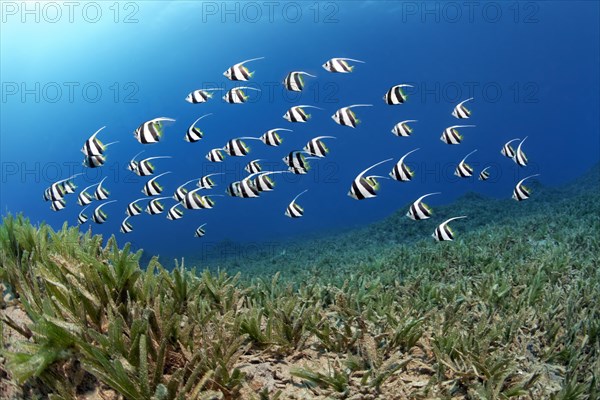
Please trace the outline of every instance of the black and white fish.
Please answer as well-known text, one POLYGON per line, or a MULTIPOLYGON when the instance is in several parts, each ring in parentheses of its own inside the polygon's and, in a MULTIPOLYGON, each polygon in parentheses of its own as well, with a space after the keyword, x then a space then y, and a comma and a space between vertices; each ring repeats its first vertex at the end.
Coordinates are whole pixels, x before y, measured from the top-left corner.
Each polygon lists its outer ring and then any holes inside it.
POLYGON ((287 208, 284 214, 288 217, 293 218, 299 218, 303 216, 304 214, 304 209, 296 203, 297 199, 303 194, 307 192, 309 190, 304 190, 304 191, 298 194, 287 207, 287 208))
POLYGON ((93 187, 98 185, 98 183, 89 186, 83 189, 79 194, 77 203, 81 206, 86 206, 92 203, 93 199, 92 195, 91 195, 86 191, 89 189, 93 187))
POLYGON ((160 117, 145 122, 140 125, 134 132, 134 136, 139 143, 144 144, 150 144, 159 142, 163 134, 164 122, 175 122, 175 120, 170 118, 164 117, 160 117))
POLYGON ((356 177, 353 181, 350 189, 348 195, 353 198, 359 200, 376 197, 379 189, 379 184, 376 178, 384 178, 379 176, 370 176, 364 177, 364 174, 373 168, 391 160, 391 159, 384 160, 373 165, 364 170, 359 174, 356 177))
POLYGON ((308 105, 297 105, 299 106, 294 106, 289 109, 283 116, 283 118, 290 122, 294 122, 303 123, 307 122, 311 117, 311 114, 308 114, 303 108, 312 108, 316 109, 323 110, 322 108, 316 106, 308 105))
POLYGON ((92 215, 92 219, 94 223, 100 224, 104 223, 108 218, 108 216, 101 208, 109 204, 116 202, 118 200, 114 200, 106 202, 105 202, 96 207, 92 215))
POLYGON ((188 103, 195 104, 204 103, 213 97, 212 91, 225 90, 222 88, 212 88, 210 89, 199 89, 189 93, 185 99, 188 103))
POLYGON ((162 213, 164 210, 164 205, 159 201, 161 200, 170 199, 170 197, 158 197, 160 198, 155 198, 150 200, 146 208, 146 212, 151 215, 156 215, 162 213))
POLYGON ((168 212, 166 218, 169 220, 177 220, 183 218, 183 211, 178 208, 177 208, 180 204, 178 203, 171 207, 168 212))
POLYGON ((83 208, 78 215, 78 224, 81 225, 85 223, 89 220, 89 216, 85 214, 85 210, 90 206, 87 206, 83 208))
POLYGON ((165 172, 149 180, 144 186, 142 190, 142 194, 143 193, 147 196, 156 196, 160 194, 163 190, 163 188, 160 184, 156 182, 157 179, 167 174, 169 174, 172 172, 165 172))
POLYGON ((254 61, 263 59, 266 57, 259 57, 257 58, 249 59, 236 64, 227 69, 223 74, 226 77, 230 80, 235 81, 247 81, 253 76, 254 72, 250 72, 247 67, 242 64, 254 61))
POLYGON ((212 162, 223 162, 225 158, 223 154, 222 149, 213 149, 209 151, 205 157, 208 160, 212 162))
POLYGON ((244 90, 247 89, 249 90, 260 91, 260 89, 252 87, 244 86, 232 88, 222 97, 225 102, 232 104, 241 104, 247 102, 249 96, 245 94, 244 90))
POLYGON ((401 88, 408 87, 413 87, 412 85, 406 84, 400 84, 391 87, 386 93, 383 97, 383 100, 389 105, 397 105, 406 102, 408 95, 401 88))
POLYGON ((45 189, 44 194, 44 201, 55 201, 62 200, 66 194, 69 194, 74 192, 73 188, 77 188, 74 186, 76 185, 66 184, 76 177, 82 175, 82 173, 78 173, 71 176, 65 179, 55 182, 49 187, 45 189))
POLYGON ((248 198, 255 198, 259 197, 260 193, 256 187, 254 182, 252 178, 257 174, 252 174, 245 178, 240 181, 234 182, 227 187, 227 194, 233 197, 248 198))
POLYGON ((229 140, 226 145, 222 148, 228 155, 233 156, 243 156, 247 155, 250 151, 249 146, 241 139, 254 139, 245 137, 243 138, 237 138, 229 140))
POLYGON ((456 105, 452 112, 452 116, 459 119, 465 119, 470 117, 471 115, 471 111, 464 106, 464 102, 465 103, 474 99, 473 98, 469 98, 469 99, 463 101, 456 105))
POLYGON ((188 129, 185 136, 184 140, 187 142, 192 143, 196 142, 202 139, 203 137, 203 133, 199 128, 195 126, 200 120, 208 116, 212 115, 212 113, 211 113, 203 115, 193 122, 193 123, 188 129))
POLYGON ((213 200, 208 196, 201 196, 196 192, 203 188, 198 188, 193 190, 192 190, 187 193, 184 199, 181 203, 186 209, 206 209, 213 208, 214 204, 215 204, 213 200))
POLYGON ((144 152, 144 150, 143 150, 139 152, 128 162, 128 164, 126 168, 130 171, 136 173, 136 171, 138 167, 138 162, 136 159, 138 156, 144 152))
POLYGON ((107 147, 113 144, 118 143, 117 141, 106 144, 103 144, 96 136, 106 127, 104 126, 94 133, 84 144, 81 151, 85 156, 98 156, 104 154, 107 147))
POLYGON ((516 138, 506 142, 500 151, 503 156, 513 159, 516 153, 514 149, 511 145, 512 142, 520 140, 520 138, 516 138))
POLYGON ((65 208, 66 206, 66 200, 64 199, 60 199, 58 200, 53 200, 50 207, 52 211, 59 211, 65 208))
POLYGON ((431 236, 437 241, 454 241, 454 233, 448 225, 449 222, 459 219, 466 218, 466 216, 460 216, 458 217, 454 217, 447 220, 440 224, 435 230, 431 236))
POLYGON ((206 223, 205 223, 201 225, 196 229, 194 237, 203 237, 205 234, 206 233, 203 227, 208 224, 206 223))
POLYGON ((355 104, 349 106, 338 109, 331 117, 337 124, 354 128, 361 122, 356 115, 351 109, 355 107, 372 107, 372 104, 355 104))
POLYGON ((337 139, 332 136, 319 136, 310 140, 303 148, 305 152, 313 156, 321 158, 326 156, 329 152, 328 148, 322 140, 323 139, 337 139))
POLYGON ((308 77, 317 78, 315 76, 303 71, 294 71, 289 73, 283 81, 283 84, 286 89, 290 91, 294 91, 299 92, 303 90, 304 86, 304 80, 303 75, 310 76, 308 77))
POLYGON ((244 170, 248 172, 249 174, 253 174, 262 171, 262 167, 259 162, 263 160, 259 159, 256 159, 249 162, 244 168, 244 170))
POLYGON ((95 199, 99 201, 108 199, 110 193, 106 188, 102 186, 107 177, 104 177, 98 184, 95 191, 94 195, 95 199))
POLYGON ((82 165, 89 168, 97 168, 103 166, 106 162, 106 156, 104 155, 94 155, 92 156, 85 156, 82 165))
POLYGON ((176 189, 172 198, 179 202, 183 201, 184 198, 188 191, 185 187, 187 185, 191 183, 191 182, 198 181, 201 179, 199 178, 194 178, 182 184, 176 189))
POLYGON ((405 182, 412 180, 414 175, 414 171, 404 163, 405 158, 412 153, 420 149, 418 148, 410 151, 400 158, 400 159, 389 174, 390 177, 396 181, 405 182))
POLYGON ((417 120, 405 120, 396 124, 391 131, 395 136, 402 137, 407 137, 411 135, 413 131, 413 129, 407 123, 418 122, 417 120))
POLYGON ((326 71, 337 73, 349 73, 354 70, 354 66, 348 65, 348 61, 360 63, 365 63, 364 61, 348 58, 332 58, 324 63, 322 66, 326 71))
POLYGON ((473 125, 455 125, 449 127, 444 130, 440 138, 440 140, 447 144, 452 145, 456 145, 461 143, 464 137, 458 132, 457 128, 468 128, 466 127, 472 128, 477 126, 473 125))
POLYGON ((292 132, 292 130, 283 128, 276 128, 266 131, 260 138, 261 141, 265 144, 269 146, 274 146, 274 147, 278 146, 282 144, 283 140, 276 131, 287 131, 292 132))
POLYGON ((308 157, 308 158, 304 156, 303 151, 293 151, 286 155, 282 160, 288 167, 296 169, 301 169, 307 171, 311 168, 307 160, 309 158, 315 158, 313 157, 308 157))
POLYGON ((482 181, 488 180, 490 176, 490 174, 487 170, 491 167, 489 166, 487 167, 485 167, 480 173, 478 179, 482 181))
POLYGON ((471 177, 473 173, 473 168, 469 165, 466 163, 466 159, 471 155, 477 151, 477 149, 471 152, 461 160, 461 161, 456 168, 454 174, 455 175, 459 177, 464 178, 471 177))
POLYGON ((515 187, 513 191, 513 193, 512 197, 514 200, 521 201, 525 200, 529 198, 531 194, 531 190, 525 186, 523 185, 524 181, 533 177, 539 176, 541 174, 535 174, 527 177, 519 181, 515 187))
POLYGON ((126 211, 126 215, 132 217, 130 216, 135 216, 140 215, 143 211, 142 207, 137 204, 137 202, 144 200, 150 200, 150 198, 146 197, 142 198, 140 198, 135 200, 128 204, 126 211))
POLYGON ((525 137, 519 144, 513 158, 513 161, 522 167, 526 166, 528 163, 528 159, 522 149, 522 144, 526 141, 527 137, 525 137))
POLYGON ((127 220, 131 217, 127 216, 122 222, 120 228, 120 232, 123 233, 129 233, 133 231, 133 227, 132 224, 127 220))
POLYGON ((210 189, 216 186, 215 182, 211 179, 212 176, 221 175, 225 174, 223 173, 213 173, 204 176, 200 178, 197 184, 197 187, 203 189, 210 189))
POLYGON ((268 176, 275 174, 286 173, 290 173, 290 171, 273 171, 269 172, 265 172, 258 174, 254 180, 254 185, 259 192, 265 192, 274 190, 275 182, 268 176))
POLYGON ((139 176, 149 176, 153 174, 155 170, 155 166, 149 161, 159 159, 168 159, 173 158, 170 156, 157 156, 153 157, 149 157, 138 162, 137 167, 134 172, 139 176))
POLYGON ((433 213, 432 209, 428 205, 423 202, 423 199, 428 196, 440 194, 440 192, 436 192, 432 193, 428 193, 420 197, 410 206, 408 211, 406 215, 411 219, 416 221, 420 220, 424 220, 430 218, 433 213))
POLYGON ((73 194, 77 188, 76 184, 71 180, 75 177, 83 174, 78 174, 71 176, 73 177, 68 178, 62 182, 62 185, 64 190, 66 194, 73 194))
POLYGON ((310 171, 310 166, 307 167, 309 168, 303 168, 291 167, 292 166, 288 167, 288 172, 290 172, 297 175, 303 175, 308 174, 309 169, 310 171))

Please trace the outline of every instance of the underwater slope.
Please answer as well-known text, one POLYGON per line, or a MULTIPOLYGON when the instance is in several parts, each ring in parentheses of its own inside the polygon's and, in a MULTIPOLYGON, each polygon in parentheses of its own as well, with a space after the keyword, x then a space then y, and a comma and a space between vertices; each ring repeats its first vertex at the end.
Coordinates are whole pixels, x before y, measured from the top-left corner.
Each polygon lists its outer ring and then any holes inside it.
POLYGON ((206 271, 200 274, 182 267, 168 272, 155 260, 140 267, 138 255, 119 249, 113 239, 102 249, 102 239, 66 227, 56 233, 46 226, 34 227, 22 218, 6 217, 0 229, 0 278, 9 288, 2 313, 3 340, 2 391, 10 387, 7 378, 20 384, 10 395, 25 398, 53 393, 61 398, 85 398, 87 389, 99 391, 107 398, 148 399, 203 398, 294 399, 307 398, 392 399, 597 399, 600 370, 600 269, 600 204, 596 166, 585 178, 558 190, 533 187, 533 197, 521 203, 467 196, 451 206, 435 208, 437 216, 468 214, 490 215, 479 227, 466 220, 455 228, 457 239, 454 243, 437 243, 428 237, 433 227, 407 229, 402 212, 363 230, 331 237, 316 250, 304 243, 276 258, 253 262, 246 267, 265 276, 253 279, 206 271), (19 312, 27 315, 19 321, 12 317, 19 312))

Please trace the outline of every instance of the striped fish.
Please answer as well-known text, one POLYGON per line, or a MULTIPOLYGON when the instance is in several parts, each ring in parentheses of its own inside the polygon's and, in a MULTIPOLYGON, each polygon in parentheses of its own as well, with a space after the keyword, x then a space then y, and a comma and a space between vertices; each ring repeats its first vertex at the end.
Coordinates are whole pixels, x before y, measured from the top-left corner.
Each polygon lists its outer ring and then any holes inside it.
POLYGON ((292 130, 283 128, 277 128, 266 131, 260 138, 261 141, 265 144, 269 146, 273 146, 275 147, 281 145, 283 141, 282 139, 277 132, 278 131, 287 131, 292 132, 292 130))
POLYGON ((512 198, 517 201, 521 201, 525 200, 529 198, 531 194, 531 190, 525 186, 523 184, 524 181, 533 177, 539 176, 541 174, 535 174, 527 177, 519 181, 515 187, 513 191, 513 193, 512 198))
POLYGON ((162 186, 156 182, 157 179, 167 174, 169 174, 172 172, 166 172, 164 173, 159 175, 151 179, 145 184, 143 190, 142 188, 142 193, 143 193, 147 196, 156 196, 160 194, 163 190, 162 186))
POLYGON ((140 125, 134 132, 134 136, 139 143, 144 144, 150 144, 159 142, 163 134, 163 128, 164 122, 175 122, 175 120, 170 118, 163 117, 159 117, 145 122, 140 125))
POLYGON ((49 187, 44 190, 43 197, 44 201, 46 201, 46 202, 51 200, 51 196, 52 196, 51 192, 51 188, 49 187))
POLYGON ((66 206, 66 202, 64 199, 60 199, 58 200, 53 200, 50 207, 52 211, 59 211, 65 208, 66 206))
POLYGON ((332 136, 319 136, 310 140, 303 148, 305 152, 313 156, 321 158, 326 156, 329 152, 328 148, 322 140, 323 139, 337 139, 332 136))
POLYGON ((122 222, 120 228, 120 232, 123 233, 129 233, 133 231, 133 227, 131 223, 127 220, 131 217, 127 216, 122 222))
POLYGON ((369 198, 373 198, 377 196, 377 192, 379 188, 379 185, 376 179, 378 176, 370 176, 364 177, 364 174, 373 168, 384 163, 392 160, 391 157, 390 159, 384 160, 373 165, 362 171, 353 181, 349 192, 348 193, 349 196, 357 200, 361 200, 369 198))
POLYGON ((173 198, 174 199, 179 202, 183 201, 184 197, 188 192, 188 190, 184 187, 190 183, 200 179, 201 178, 195 178, 193 179, 188 181, 179 186, 174 193, 173 198))
POLYGON ((196 192, 202 189, 200 188, 189 191, 181 203, 186 209, 206 209, 213 208, 215 202, 208 196, 199 196, 196 192))
POLYGON ((463 104, 467 102, 473 100, 473 98, 469 98, 469 99, 463 101, 456 105, 454 109, 453 108, 452 116, 459 119, 466 119, 470 117, 471 115, 471 111, 467 109, 463 104))
POLYGON ((331 117, 337 124, 354 128, 361 122, 356 116, 356 114, 350 109, 356 107, 369 107, 374 106, 371 104, 356 104, 352 105, 338 109, 331 117))
POLYGON ((185 136, 184 140, 187 142, 192 143, 196 142, 202 139, 203 137, 203 133, 200 129, 195 126, 200 120, 208 116, 212 115, 212 113, 211 113, 203 115, 193 122, 193 123, 188 129, 185 136))
POLYGON ((51 201, 49 200, 55 201, 62 200, 66 194, 73 193, 70 186, 65 185, 65 182, 69 182, 76 177, 82 175, 82 173, 79 173, 62 180, 60 180, 54 183, 49 187, 45 189, 44 194, 44 201, 51 201))
POLYGON ((178 208, 177 208, 180 204, 178 203, 171 207, 168 212, 166 218, 169 220, 177 220, 183 218, 183 211, 178 208))
POLYGON ((527 138, 526 136, 519 144, 517 148, 516 152, 513 158, 513 161, 522 167, 526 166, 528 164, 528 160, 525 154, 522 150, 522 146, 525 141, 527 138))
POLYGON ((89 206, 87 206, 83 208, 78 215, 78 224, 81 225, 85 223, 89 220, 89 216, 84 213, 85 211, 89 206))
POLYGON ((218 175, 222 175, 225 173, 213 173, 204 176, 198 181, 197 185, 199 188, 206 189, 210 189, 216 186, 215 182, 210 178, 210 177, 218 175))
POLYGON ((440 138, 440 140, 447 144, 451 145, 455 145, 460 144, 464 137, 458 132, 457 128, 476 127, 475 125, 455 125, 449 127, 444 130, 440 138))
POLYGON ((415 221, 429 219, 433 213, 432 209, 426 204, 423 201, 424 198, 433 195, 441 194, 439 191, 434 193, 429 193, 422 196, 417 199, 410 207, 406 215, 406 216, 415 221))
POLYGON ((454 217, 449 219, 445 221, 436 228, 432 235, 433 238, 437 241, 454 241, 454 233, 448 225, 449 222, 459 219, 466 218, 466 216, 461 216, 459 217, 454 217))
POLYGON ((365 63, 364 61, 348 58, 333 58, 323 63, 322 67, 329 72, 338 73, 349 73, 353 71, 354 67, 348 64, 348 61, 360 63, 365 63))
POLYGON ((470 157, 469 156, 477 151, 477 149, 471 152, 461 160, 461 161, 456 168, 454 174, 455 175, 459 177, 464 178, 471 177, 473 173, 473 168, 469 165, 466 162, 467 157, 470 157))
POLYGON ((413 129, 407 124, 413 122, 419 122, 416 120, 405 120, 396 124, 391 131, 395 136, 402 137, 406 137, 410 136, 413 131, 413 129))
POLYGON ((92 195, 91 195, 86 191, 89 189, 93 187, 98 185, 98 183, 89 186, 83 189, 79 194, 77 203, 81 206, 86 206, 92 203, 93 199, 92 195))
POLYGON ((307 171, 311 168, 307 160, 302 151, 291 151, 287 156, 282 159, 285 164, 289 167, 296 169, 301 169, 307 171))
POLYGON ((101 208, 108 204, 116 202, 116 200, 112 200, 112 201, 105 202, 96 207, 92 215, 92 220, 97 224, 101 224, 105 222, 108 218, 108 216, 101 208))
POLYGON ((304 209, 296 203, 297 199, 303 194, 307 192, 309 190, 304 190, 304 191, 297 195, 287 207, 286 211, 285 211, 284 215, 291 218, 299 218, 303 216, 304 214, 304 209))
POLYGON ((248 198, 255 198, 259 197, 260 193, 256 187, 252 179, 257 173, 248 176, 240 181, 234 182, 230 184, 227 190, 227 194, 233 197, 248 198))
POLYGON ((260 91, 260 89, 246 86, 242 86, 240 87, 232 88, 222 97, 225 102, 232 104, 241 104, 246 102, 249 98, 244 91, 245 89, 257 91, 260 91))
POLYGON ((489 167, 485 167, 480 173, 478 179, 482 181, 488 180, 490 176, 490 174, 487 170, 491 167, 487 166, 489 167))
POLYGON ((516 153, 514 149, 511 145, 512 142, 520 140, 520 138, 515 138, 505 143, 501 150, 501 154, 504 156, 513 159, 516 153))
POLYGON ((203 237, 205 234, 205 230, 202 228, 208 223, 204 223, 196 229, 194 237, 203 237))
POLYGON ((224 156, 222 152, 222 149, 213 149, 209 151, 205 157, 208 160, 212 162, 223 162, 224 158, 224 156))
POLYGON ((304 86, 304 81, 303 74, 310 77, 315 78, 317 77, 306 72, 300 71, 294 71, 289 73, 283 81, 283 84, 286 89, 290 91, 294 91, 299 92, 303 90, 304 86))
POLYGON ((146 212, 151 215, 156 215, 162 213, 164 210, 164 205, 159 201, 161 200, 170 199, 170 197, 161 197, 159 198, 155 198, 150 200, 146 208, 146 212))
POLYGON ((159 159, 168 159, 173 158, 170 156, 158 156, 154 157, 150 157, 142 160, 138 162, 136 170, 134 172, 139 176, 149 176, 153 174, 155 170, 155 166, 149 161, 159 159))
POLYGON ((311 114, 306 113, 305 108, 312 108, 322 110, 324 109, 315 106, 307 105, 297 105, 299 106, 294 106, 289 109, 283 116, 283 118, 290 122, 306 123, 311 117, 311 114))
POLYGON ((236 181, 231 183, 230 183, 226 190, 226 192, 229 196, 234 197, 241 197, 241 183, 240 181, 236 181))
POLYGON ((110 193, 107 189, 102 186, 103 182, 108 178, 104 177, 98 184, 95 191, 94 195, 95 199, 99 201, 108 199, 110 193))
POLYGON ((104 154, 107 147, 118 142, 112 142, 108 144, 104 144, 98 139, 96 137, 99 133, 101 131, 106 127, 104 126, 94 133, 84 144, 81 151, 84 155, 89 157, 92 156, 98 156, 104 154))
POLYGON ((414 175, 414 171, 409 168, 404 162, 405 158, 412 153, 420 149, 417 148, 411 151, 410 151, 400 158, 400 159, 389 174, 390 177, 396 181, 405 182, 412 180, 414 175))
MULTIPOLYGON (((233 156, 243 156, 247 155, 250 151, 250 149, 244 141, 243 143, 242 138, 235 138, 237 139, 232 139, 222 148, 228 155, 233 156)), ((243 138, 244 140, 248 138, 243 138)))
POLYGON ((383 100, 389 105, 397 105, 406 102, 408 95, 401 88, 408 87, 413 87, 412 85, 406 84, 400 84, 391 87, 386 93, 383 97, 383 100))
POLYGON ((106 156, 102 155, 95 155, 93 156, 85 156, 82 165, 89 168, 97 168, 103 166, 106 162, 106 156))
POLYGON ((212 91, 225 90, 222 88, 212 88, 210 89, 199 89, 189 93, 185 99, 188 103, 195 104, 203 103, 208 101, 209 99, 213 97, 212 91))
POLYGON ((66 194, 74 194, 77 187, 73 181, 71 180, 67 180, 62 183, 62 186, 66 194))
POLYGON ((130 217, 140 215, 143 211, 142 207, 137 204, 137 202, 144 200, 150 200, 150 198, 146 197, 142 198, 139 198, 128 204, 126 211, 126 215, 130 217))
POLYGON ((309 169, 292 167, 288 167, 288 172, 290 172, 294 174, 301 175, 308 174, 309 169))
POLYGON ((262 171, 262 167, 259 163, 260 159, 256 159, 249 162, 244 168, 244 170, 248 172, 249 174, 253 174, 262 171))
POLYGON ((263 59, 266 57, 259 57, 243 61, 232 66, 222 73, 226 77, 230 80, 235 81, 247 81, 253 76, 254 72, 250 72, 247 67, 242 64, 254 61, 263 59))
POLYGON ((270 172, 265 172, 258 174, 254 180, 254 185, 258 191, 262 192, 266 192, 274 190, 275 182, 268 175, 284 173, 288 173, 291 171, 272 171, 270 172))
POLYGON ((126 168, 130 171, 136 173, 137 168, 139 163, 136 160, 137 157, 145 151, 143 150, 138 153, 129 161, 127 166, 126 168))

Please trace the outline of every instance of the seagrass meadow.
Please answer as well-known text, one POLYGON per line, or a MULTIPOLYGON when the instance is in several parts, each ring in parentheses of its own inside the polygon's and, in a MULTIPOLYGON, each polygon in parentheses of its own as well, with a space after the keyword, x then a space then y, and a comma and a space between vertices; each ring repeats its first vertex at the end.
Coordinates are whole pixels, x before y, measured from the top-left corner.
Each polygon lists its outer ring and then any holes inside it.
POLYGON ((441 243, 423 239, 433 226, 406 220, 404 207, 387 219, 362 229, 321 239, 318 243, 307 240, 288 246, 282 254, 251 257, 250 263, 223 261, 219 270, 181 260, 175 268, 164 268, 156 257, 140 265, 141 252, 133 253, 127 243, 120 248, 113 237, 106 240, 66 225, 56 232, 44 224, 35 227, 22 215, 5 215, 0 230, 1 261, 0 276, 4 288, 0 328, 2 341, 0 397, 36 399, 550 399, 598 399, 600 370, 600 168, 597 164, 587 175, 561 188, 534 186, 534 197, 523 203, 468 195, 449 206, 436 207, 437 215, 480 215, 456 227, 457 241, 441 243))

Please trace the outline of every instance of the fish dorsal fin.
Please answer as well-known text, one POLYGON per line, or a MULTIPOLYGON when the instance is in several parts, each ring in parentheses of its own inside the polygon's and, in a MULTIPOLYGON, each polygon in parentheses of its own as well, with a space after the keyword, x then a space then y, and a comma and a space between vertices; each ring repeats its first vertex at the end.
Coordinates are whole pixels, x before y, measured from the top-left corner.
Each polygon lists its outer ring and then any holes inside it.
POLYGON ((414 203, 420 203, 424 198, 433 195, 437 195, 442 193, 440 192, 433 192, 424 195, 418 198, 414 203))
POLYGON ((477 152, 477 149, 474 150, 468 154, 461 160, 461 164, 465 163, 467 158, 474 153, 477 152))
POLYGON ((193 124, 191 125, 192 127, 195 126, 196 123, 202 119, 208 116, 213 115, 213 113, 209 113, 207 114, 206 114, 202 116, 195 120, 193 124))
POLYGON ((392 160, 392 158, 391 158, 384 160, 372 165, 361 172, 356 178, 356 179, 360 179, 366 172, 375 167, 384 163, 392 160))
POLYGON ((171 172, 172 171, 168 171, 166 172, 165 172, 149 180, 148 183, 150 183, 157 180, 159 178, 167 174, 170 174, 171 172))
POLYGON ((460 217, 456 217, 450 218, 445 221, 438 226, 441 228, 445 227, 449 223, 454 220, 460 219, 467 218, 467 216, 458 216, 460 217))
POLYGON ((409 155, 414 152, 420 149, 421 148, 417 148, 408 152, 404 155, 403 155, 399 161, 399 164, 403 164, 404 163, 404 159, 409 155))
POLYGON ((540 174, 534 174, 529 176, 528 176, 519 181, 519 184, 518 182, 517 186, 521 186, 525 180, 535 177, 540 176, 540 174))
POLYGON ((245 60, 234 65, 234 67, 241 67, 243 64, 258 60, 265 59, 265 57, 256 57, 258 58, 254 58, 246 60, 245 60))
POLYGON ((294 198, 290 204, 294 204, 300 196, 308 191, 308 189, 306 189, 300 193, 295 197, 294 198))
POLYGON ((474 99, 472 96, 471 98, 469 98, 459 103, 457 106, 458 107, 462 106, 463 104, 474 99))
POLYGON ((359 60, 355 59, 349 58, 344 58, 338 57, 340 58, 334 58, 334 60, 340 60, 356 62, 361 63, 367 63, 364 61, 359 60))
POLYGON ((325 110, 324 109, 316 106, 310 105, 297 105, 292 107, 293 109, 300 108, 312 108, 321 110, 325 110))

